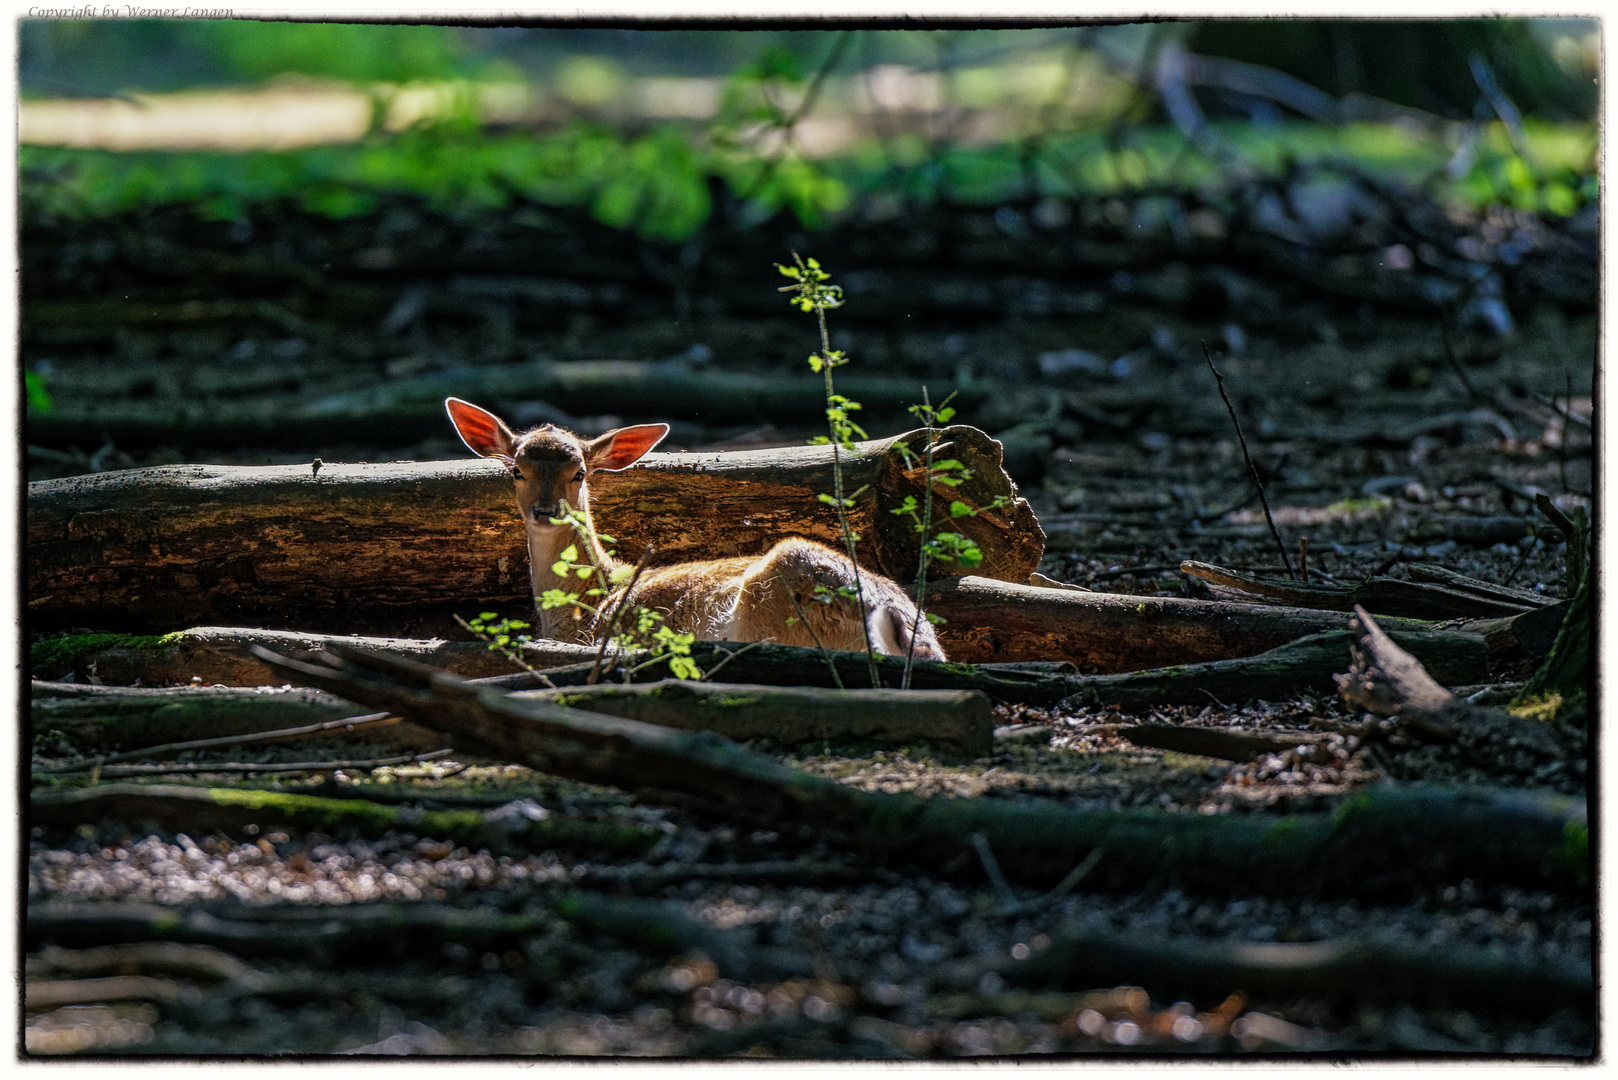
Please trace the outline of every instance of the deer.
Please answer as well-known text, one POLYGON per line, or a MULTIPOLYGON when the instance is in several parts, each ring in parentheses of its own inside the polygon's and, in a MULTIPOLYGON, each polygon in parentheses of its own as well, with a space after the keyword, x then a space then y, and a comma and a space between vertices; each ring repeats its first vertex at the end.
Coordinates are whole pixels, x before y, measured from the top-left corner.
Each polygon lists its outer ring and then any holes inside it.
POLYGON ((876 653, 936 660, 947 659, 932 628, 900 584, 868 569, 858 569, 845 553, 800 536, 781 539, 761 555, 718 558, 652 567, 618 584, 594 605, 599 613, 587 619, 573 606, 545 608, 537 602, 550 589, 577 594, 583 586, 578 578, 556 574, 554 567, 571 545, 609 579, 625 565, 604 549, 591 517, 589 482, 596 473, 622 471, 639 461, 669 434, 668 424, 654 423, 616 428, 589 440, 550 423, 517 434, 494 413, 452 396, 444 406, 460 438, 475 455, 500 461, 514 481, 518 510, 525 529, 539 632, 550 639, 596 642, 612 634, 611 613, 643 606, 661 614, 667 627, 705 641, 755 642, 770 639, 778 643, 863 652, 867 641, 876 653), (856 590, 865 605, 849 597, 856 590))

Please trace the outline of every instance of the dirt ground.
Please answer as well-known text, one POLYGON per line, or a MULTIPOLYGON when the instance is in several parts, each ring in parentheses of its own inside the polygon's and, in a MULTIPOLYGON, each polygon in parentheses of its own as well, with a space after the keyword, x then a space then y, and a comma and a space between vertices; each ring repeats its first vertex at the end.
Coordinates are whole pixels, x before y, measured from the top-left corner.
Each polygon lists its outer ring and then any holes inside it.
MULTIPOLYGON (((748 232, 717 226, 681 247, 646 245, 565 214, 526 206, 491 220, 459 220, 405 202, 341 223, 286 212, 202 225, 175 211, 102 224, 24 221, 22 360, 47 381, 56 421, 27 427, 30 480, 157 464, 442 459, 465 453, 447 424, 402 424, 393 438, 208 446, 187 437, 187 420, 234 408, 272 415, 400 380, 531 360, 669 359, 711 370, 799 372, 816 341, 812 321, 786 307, 773 264, 796 250, 819 257, 848 292, 832 335, 862 372, 923 376, 937 397, 962 377, 1003 386, 957 418, 1004 438, 1010 469, 1048 534, 1043 574, 1110 593, 1210 597, 1208 586, 1178 570, 1184 558, 1277 578, 1286 576, 1200 343, 1213 349, 1290 557, 1306 535, 1311 579, 1337 584, 1426 564, 1556 597, 1566 588, 1566 545, 1532 505, 1543 492, 1565 511, 1591 506, 1595 293, 1538 284, 1496 259, 1508 323, 1462 296, 1447 309, 1331 271, 1328 257, 1243 239, 1244 216, 1192 206, 1184 235, 1137 202, 866 216, 822 235, 771 222, 748 232), (144 443, 101 436, 138 412, 159 435, 144 443)), ((1402 947, 1482 946, 1523 962, 1590 962, 1592 898, 1471 880, 1382 896, 1201 894, 1164 879, 1131 893, 1076 889, 1007 914, 1036 891, 905 863, 877 864, 824 838, 751 830, 683 808, 482 761, 274 774, 272 762, 369 756, 353 741, 233 752, 235 761, 265 761, 264 786, 482 808, 524 798, 567 818, 637 823, 662 837, 638 856, 562 850, 499 856, 425 836, 186 835, 110 820, 68 832, 34 829, 28 862, 29 908, 109 900, 178 905, 251 921, 295 908, 417 902, 530 916, 536 926, 503 940, 430 932, 375 948, 242 946, 241 959, 280 989, 255 993, 196 953, 169 966, 113 957, 94 974, 147 974, 166 987, 28 1011, 28 1052, 169 1054, 410 1053, 884 1058, 1129 1052, 1590 1055, 1597 1044, 1593 1006, 1547 1009, 1531 999, 1480 1007, 1391 991, 1272 997, 1233 992, 1180 998, 1130 985, 1017 985, 992 968, 1075 930, 1111 930, 1140 941, 1321 942, 1372 934, 1402 947), (578 892, 650 903, 764 951, 790 952, 802 966, 727 970, 699 948, 654 948, 560 915, 559 899, 578 892)), ((1584 791, 1584 760, 1530 778, 1497 776, 1441 753, 1372 752, 1350 733, 1358 714, 1330 695, 1142 709, 1000 706, 995 753, 972 760, 929 747, 763 746, 788 764, 870 790, 1208 814, 1305 812, 1389 778, 1584 791), (1333 736, 1321 746, 1230 761, 1144 748, 1117 734, 1121 723, 1145 721, 1333 736)), ((675 446, 766 446, 806 441, 819 421, 706 422, 700 402, 671 402, 666 415, 625 414, 608 399, 575 417, 581 430, 669 418, 675 446)), ((37 933, 28 940, 30 979, 64 980, 84 942, 37 933)), ((1504 702, 1516 678, 1457 691, 1504 702)), ((870 416, 872 435, 908 428, 905 416, 870 416)))

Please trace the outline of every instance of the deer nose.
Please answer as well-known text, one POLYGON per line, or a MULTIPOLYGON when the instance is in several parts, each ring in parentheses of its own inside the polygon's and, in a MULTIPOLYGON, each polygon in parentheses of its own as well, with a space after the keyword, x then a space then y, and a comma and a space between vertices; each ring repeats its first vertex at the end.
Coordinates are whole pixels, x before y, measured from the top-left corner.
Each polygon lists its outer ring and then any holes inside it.
POLYGON ((534 505, 529 508, 529 515, 532 521, 537 524, 547 524, 551 518, 559 516, 560 508, 555 504, 548 505, 534 505))

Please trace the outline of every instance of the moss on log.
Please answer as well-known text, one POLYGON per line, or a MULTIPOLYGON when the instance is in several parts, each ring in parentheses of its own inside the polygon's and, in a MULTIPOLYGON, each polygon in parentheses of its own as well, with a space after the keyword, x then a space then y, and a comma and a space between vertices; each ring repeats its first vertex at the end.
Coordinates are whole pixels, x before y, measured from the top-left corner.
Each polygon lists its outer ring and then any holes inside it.
MULTIPOLYGON (((1070 703, 1132 707, 1168 704, 1207 704, 1211 700, 1237 705, 1257 698, 1279 699, 1304 690, 1335 691, 1334 675, 1344 670, 1350 662, 1350 646, 1359 636, 1346 628, 1309 635, 1253 657, 1172 666, 1142 671, 1077 678, 1070 703)), ((1487 646, 1482 636, 1454 631, 1395 631, 1392 638, 1422 660, 1439 681, 1453 686, 1487 681, 1489 674, 1487 646)))
POLYGON ((275 825, 330 834, 352 833, 374 837, 392 831, 441 838, 474 848, 483 847, 500 852, 565 849, 633 854, 648 850, 662 835, 661 831, 627 823, 582 822, 551 816, 535 819, 526 815, 472 810, 425 810, 370 802, 360 798, 331 798, 245 788, 208 788, 186 785, 129 783, 35 792, 29 800, 29 826, 68 828, 107 819, 191 832, 237 831, 248 825, 275 825))
MULTIPOLYGON (((254 643, 292 654, 307 654, 337 641, 356 649, 410 656, 460 675, 476 678, 521 671, 521 666, 481 642, 333 635, 287 631, 203 626, 156 637, 103 634, 63 635, 42 639, 31 648, 30 662, 34 677, 50 681, 68 676, 87 684, 93 677, 105 685, 190 685, 195 678, 206 684, 237 686, 269 686, 284 682, 249 650, 254 643)), ((532 666, 541 668, 594 660, 595 649, 569 643, 542 641, 524 647, 523 658, 532 666)))
POLYGON ((670 680, 646 684, 588 686, 558 690, 526 691, 513 695, 519 699, 548 701, 563 706, 687 730, 711 731, 739 741, 764 738, 790 743, 825 740, 906 744, 922 741, 951 745, 973 756, 989 753, 993 742, 993 712, 988 696, 977 690, 912 690, 834 689, 670 680))

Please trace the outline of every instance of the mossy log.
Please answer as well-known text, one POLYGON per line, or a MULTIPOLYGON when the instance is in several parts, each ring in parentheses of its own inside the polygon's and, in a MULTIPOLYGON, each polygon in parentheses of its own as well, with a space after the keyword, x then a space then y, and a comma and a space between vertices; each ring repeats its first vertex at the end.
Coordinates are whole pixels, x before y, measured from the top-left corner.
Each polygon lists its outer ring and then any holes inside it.
MULTIPOLYGON (((320 650, 335 641, 359 650, 409 656, 459 675, 476 678, 522 671, 519 664, 481 642, 332 635, 242 628, 202 626, 165 635, 67 634, 40 639, 30 649, 30 664, 34 677, 53 682, 68 677, 85 684, 96 678, 101 684, 158 686, 201 683, 234 686, 271 686, 284 681, 248 650, 256 643, 294 656, 320 650)), ((597 650, 576 644, 542 640, 523 647, 522 656, 530 666, 541 668, 593 661, 597 650)))
POLYGON ((791 743, 826 740, 909 744, 920 740, 951 745, 970 755, 988 754, 993 742, 993 710, 988 696, 977 690, 828 689, 666 679, 650 684, 603 684, 557 690, 533 690, 514 694, 518 699, 548 701, 558 705, 686 730, 714 732, 739 741, 762 738, 791 743))
POLYGON ((1097 847, 1107 852, 1089 880, 1114 888, 1132 888, 1165 876, 1189 888, 1248 893, 1361 892, 1465 877, 1577 889, 1588 883, 1588 829, 1584 800, 1542 793, 1419 786, 1367 790, 1346 800, 1335 812, 1274 817, 1256 814, 1208 815, 1142 810, 1098 810, 865 792, 789 768, 716 735, 688 733, 513 697, 401 659, 347 653, 338 646, 308 662, 263 656, 299 681, 445 730, 464 749, 568 778, 644 793, 677 792, 734 821, 840 836, 860 849, 886 858, 911 860, 947 875, 976 874, 980 864, 974 837, 980 833, 1008 874, 1034 884, 1054 884, 1097 847))
MULTIPOLYGON (((289 687, 112 687, 35 681, 30 687, 29 730, 34 740, 57 734, 81 753, 119 752, 189 740, 249 735, 326 723, 357 715, 358 707, 323 691, 289 687)), ((386 722, 370 721, 356 737, 414 752, 429 751, 445 745, 444 737, 416 724, 394 718, 386 722)), ((339 727, 305 737, 341 738, 344 730, 339 727)))
MULTIPOLYGON (((463 461, 246 467, 189 465, 130 470, 31 483, 27 499, 27 589, 30 624, 41 631, 89 624, 106 631, 149 633, 200 622, 460 636, 450 615, 469 616, 529 598, 528 556, 509 477, 497 462, 469 458, 463 461)), ((634 467, 592 480, 594 519, 630 561, 652 546, 659 563, 758 553, 788 534, 841 544, 836 513, 817 497, 834 489, 830 448, 806 446, 752 451, 650 454, 634 467)), ((999 495, 1014 501, 999 509, 952 521, 985 553, 979 573, 999 580, 1026 581, 1043 555, 1043 532, 1002 468, 1000 445, 973 427, 941 428, 938 439, 974 473, 960 488, 935 485, 938 497, 986 507, 999 495)), ((909 520, 888 512, 910 496, 922 497, 921 466, 908 466, 899 448, 921 452, 925 431, 860 443, 840 456, 846 490, 863 489, 849 515, 863 563, 898 580, 914 579, 919 545, 909 520)))
POLYGON ((1540 1016, 1568 1006, 1587 1008, 1593 1004, 1594 984, 1591 962, 1559 958, 1524 958, 1499 948, 1481 948, 1451 942, 1436 948, 1369 936, 1312 942, 1217 942, 1187 937, 1147 940, 1096 927, 1061 933, 1023 959, 1006 958, 961 964, 942 973, 948 982, 970 986, 990 972, 1015 985, 1090 987, 1127 983, 1141 986, 1160 999, 1218 1000, 1238 990, 1254 1000, 1283 1001, 1302 997, 1341 1001, 1413 1001, 1456 1008, 1487 1008, 1540 1016))
MULTIPOLYGON (((1350 662, 1350 646, 1359 636, 1346 628, 1306 636, 1252 657, 1178 665, 1148 670, 1077 678, 1069 704, 1119 705, 1125 708, 1172 704, 1242 703, 1256 699, 1280 699, 1305 690, 1331 692, 1337 688, 1333 678, 1350 662)), ((1438 680, 1451 685, 1478 684, 1489 679, 1489 659, 1485 639, 1480 635, 1441 630, 1395 631, 1394 639, 1425 661, 1438 680)))
MULTIPOLYGON (((970 755, 986 754, 992 746, 993 716, 989 698, 979 690, 844 690, 667 680, 646 684, 607 684, 521 694, 570 707, 689 730, 710 730, 738 740, 766 738, 789 743, 828 740, 905 744, 921 741, 953 746, 970 755)), ((305 688, 170 687, 156 688, 99 687, 35 682, 30 703, 30 728, 35 737, 55 731, 84 752, 126 750, 189 739, 251 734, 325 722, 356 715, 357 707, 334 695, 305 688)), ((396 720, 389 725, 368 724, 359 737, 413 751, 430 750, 445 745, 444 736, 414 723, 396 720)), ((322 733, 327 738, 342 736, 341 729, 322 733)))
POLYGON ((245 826, 280 826, 329 834, 353 833, 374 838, 391 831, 434 837, 471 847, 503 852, 564 849, 631 854, 646 851, 664 835, 657 830, 629 823, 582 822, 548 815, 536 818, 520 811, 428 810, 379 804, 356 798, 334 798, 241 788, 208 788, 184 785, 130 783, 32 793, 29 802, 29 827, 70 828, 109 819, 131 824, 154 825, 176 831, 205 832, 216 830, 237 833, 245 826))

